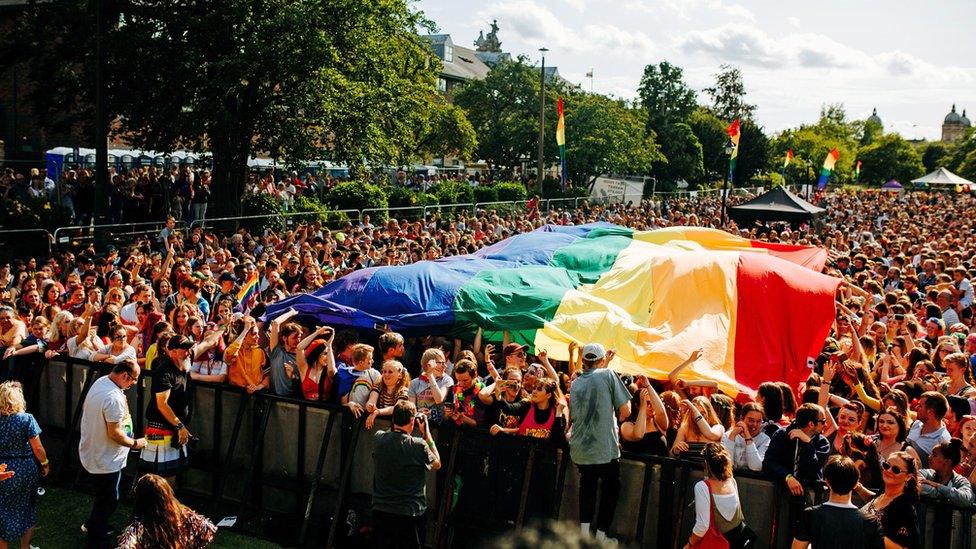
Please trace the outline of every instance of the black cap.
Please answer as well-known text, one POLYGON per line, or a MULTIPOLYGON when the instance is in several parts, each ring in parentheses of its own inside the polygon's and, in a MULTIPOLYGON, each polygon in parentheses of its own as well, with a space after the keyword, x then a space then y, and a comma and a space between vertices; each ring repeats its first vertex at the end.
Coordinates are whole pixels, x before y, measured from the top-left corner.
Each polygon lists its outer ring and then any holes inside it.
POLYGON ((181 349, 188 350, 193 347, 193 341, 186 337, 181 335, 175 335, 169 339, 167 347, 168 350, 172 350, 181 349))
POLYGON ((230 281, 236 283, 238 279, 234 274, 228 271, 224 271, 219 277, 218 280, 219 282, 230 281))

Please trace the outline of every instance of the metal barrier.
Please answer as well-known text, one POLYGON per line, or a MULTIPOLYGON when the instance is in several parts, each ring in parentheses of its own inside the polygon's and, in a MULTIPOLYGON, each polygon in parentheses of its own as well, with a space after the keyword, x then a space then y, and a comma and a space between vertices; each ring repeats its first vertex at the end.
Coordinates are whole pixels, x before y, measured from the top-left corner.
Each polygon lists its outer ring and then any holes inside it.
MULTIPOLYGON (((320 541, 330 548, 338 543, 347 508, 368 513, 368 499, 372 489, 372 436, 343 407, 262 393, 249 396, 239 388, 219 384, 193 382, 194 412, 188 427, 201 440, 180 488, 209 498, 213 517, 229 503, 237 504, 238 529, 245 530, 254 523, 253 518, 283 514, 294 518, 285 538, 300 545, 310 543, 314 525, 321 524, 320 541)), ((443 466, 439 474, 428 474, 428 541, 435 547, 471 544, 505 530, 521 528, 533 519, 550 518, 577 522, 578 475, 565 449, 544 440, 489 434, 483 429, 441 428, 437 435, 443 466)), ((694 522, 694 484, 703 477, 699 465, 664 457, 625 453, 621 462, 622 489, 611 533, 621 541, 635 546, 677 549, 686 541, 694 522)), ((76 463, 76 436, 84 398, 97 376, 107 372, 108 366, 69 358, 45 362, 36 370, 39 377, 32 411, 45 429, 45 437, 60 436, 66 443, 60 454, 53 452, 56 478, 64 478, 66 468, 76 463)), ((797 510, 783 486, 756 473, 739 471, 735 472, 746 522, 760 535, 757 547, 787 547, 791 541, 788 517, 797 510)), ((918 507, 924 548, 970 548, 974 539, 973 509, 925 502, 918 507)), ((137 436, 145 430, 144 412, 152 381, 152 371, 142 377, 135 390, 127 394, 137 436)), ((374 429, 390 427, 388 422, 378 421, 374 429)), ((812 493, 813 501, 822 501, 823 493, 812 493)))
POLYGON ((38 248, 33 245, 41 242, 34 242, 32 238, 26 242, 22 239, 23 235, 38 234, 37 240, 43 241, 43 245, 46 249, 49 256, 52 252, 53 235, 44 229, 36 228, 34 229, 22 229, 0 230, 0 256, 7 256, 12 257, 21 256, 25 253, 37 253, 38 248))
MULTIPOLYGON (((130 223, 95 225, 84 225, 60 227, 56 229, 53 235, 53 241, 59 245, 69 244, 73 241, 86 241, 94 239, 96 233, 101 232, 112 237, 119 237, 139 235, 161 231, 166 225, 165 221, 130 223), (66 234, 71 231, 77 231, 74 236, 66 234), (116 232, 115 228, 122 229, 116 232), (140 227, 147 227, 141 230, 140 227)), ((188 226, 182 221, 176 221, 176 230, 185 230, 188 226)))

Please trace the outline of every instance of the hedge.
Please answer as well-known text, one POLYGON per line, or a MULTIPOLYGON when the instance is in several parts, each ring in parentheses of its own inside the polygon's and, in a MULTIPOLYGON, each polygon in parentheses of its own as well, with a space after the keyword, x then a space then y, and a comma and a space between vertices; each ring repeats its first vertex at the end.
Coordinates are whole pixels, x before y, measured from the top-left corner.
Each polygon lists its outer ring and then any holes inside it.
POLYGON ((503 182, 495 185, 497 190, 498 200, 503 201, 523 201, 527 199, 527 192, 523 184, 514 182, 503 182))
POLYGON ((475 202, 474 190, 465 182, 443 182, 430 189, 438 198, 440 204, 467 204, 475 202))
POLYGON ((246 219, 241 221, 241 226, 253 234, 260 233, 267 229, 278 231, 283 227, 281 214, 285 213, 279 201, 270 195, 265 193, 252 194, 245 197, 242 204, 242 216, 269 216, 263 219, 246 219))
POLYGON ((480 185, 473 188, 474 198, 477 203, 498 202, 498 190, 492 185, 480 185))
POLYGON ((386 219, 389 205, 386 191, 379 186, 373 184, 351 181, 338 184, 327 194, 326 199, 327 203, 337 210, 353 210, 378 209, 383 211, 373 212, 374 216, 380 219, 386 219))

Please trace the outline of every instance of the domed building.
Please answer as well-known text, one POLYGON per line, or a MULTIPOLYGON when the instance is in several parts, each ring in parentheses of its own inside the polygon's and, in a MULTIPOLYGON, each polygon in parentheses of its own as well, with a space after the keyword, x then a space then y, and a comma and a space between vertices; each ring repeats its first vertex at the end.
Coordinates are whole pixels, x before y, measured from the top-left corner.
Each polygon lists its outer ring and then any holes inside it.
POLYGON ((953 142, 963 138, 972 125, 970 120, 966 116, 966 112, 964 109, 962 115, 957 114, 955 103, 953 104, 950 112, 945 116, 942 128, 942 142, 953 142))
POLYGON ((879 126, 883 128, 883 124, 880 118, 877 113, 877 109, 873 108, 872 114, 866 121, 867 123, 872 124, 879 126))

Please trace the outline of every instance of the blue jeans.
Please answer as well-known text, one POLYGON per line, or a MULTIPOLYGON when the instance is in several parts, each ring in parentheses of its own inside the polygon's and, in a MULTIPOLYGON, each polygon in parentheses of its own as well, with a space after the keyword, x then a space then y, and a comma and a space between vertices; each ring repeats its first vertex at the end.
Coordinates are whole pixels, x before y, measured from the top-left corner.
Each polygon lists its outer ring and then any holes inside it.
POLYGON ((120 498, 119 487, 122 475, 121 471, 105 474, 91 474, 94 487, 94 499, 89 517, 85 522, 89 537, 93 542, 108 541, 104 539, 109 530, 109 520, 118 508, 120 498))

